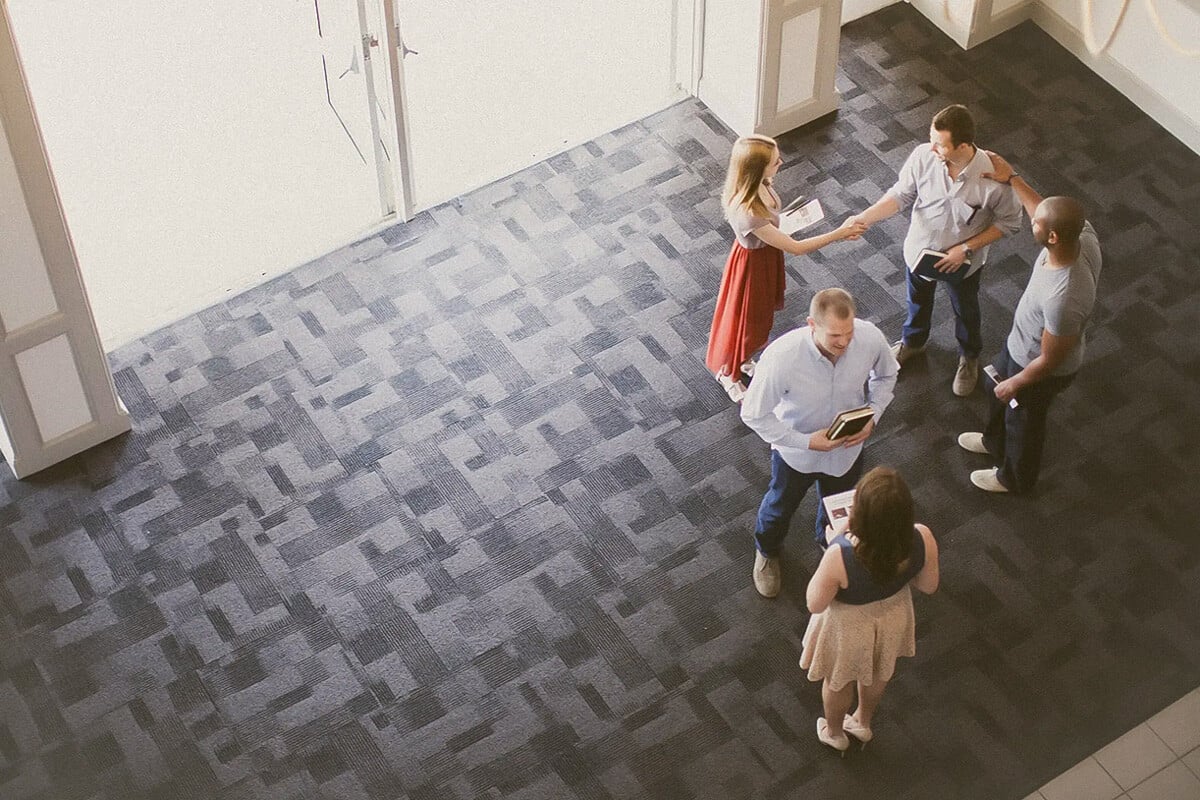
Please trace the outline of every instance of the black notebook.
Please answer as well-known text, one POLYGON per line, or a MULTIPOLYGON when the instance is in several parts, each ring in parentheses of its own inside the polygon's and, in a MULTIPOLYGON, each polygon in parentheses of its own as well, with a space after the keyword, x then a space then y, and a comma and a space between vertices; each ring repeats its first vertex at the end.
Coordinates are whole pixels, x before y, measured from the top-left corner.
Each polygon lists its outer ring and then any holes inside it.
POLYGON ((859 408, 840 412, 835 418, 827 430, 826 435, 828 439, 835 440, 856 434, 862 430, 873 417, 874 413, 870 405, 859 408))
POLYGON ((955 272, 941 272, 935 268, 935 264, 947 255, 946 253, 925 248, 921 253, 916 264, 913 268, 914 273, 927 279, 958 283, 962 281, 970 270, 971 262, 967 259, 955 272))

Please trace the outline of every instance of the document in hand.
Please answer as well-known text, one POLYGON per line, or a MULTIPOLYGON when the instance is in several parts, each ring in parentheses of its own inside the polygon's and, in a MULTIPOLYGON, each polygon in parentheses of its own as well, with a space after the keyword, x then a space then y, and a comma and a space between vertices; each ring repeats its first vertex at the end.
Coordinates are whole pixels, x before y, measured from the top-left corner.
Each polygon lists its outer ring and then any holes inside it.
POLYGON ((846 491, 824 497, 823 502, 830 524, 825 533, 827 545, 831 543, 839 535, 846 532, 849 526, 849 516, 855 493, 854 488, 846 491))
POLYGON ((934 267, 937 262, 946 257, 947 253, 925 248, 921 253, 916 264, 912 269, 914 273, 928 280, 940 280, 955 283, 961 282, 969 270, 971 265, 968 259, 954 272, 941 272, 934 267))
POLYGON ((856 434, 861 431, 874 416, 874 411, 869 405, 859 408, 840 412, 835 418, 827 430, 826 435, 830 440, 835 440, 856 434))
POLYGON ((814 224, 824 218, 823 210, 818 199, 810 199, 804 196, 800 196, 781 211, 779 229, 789 236, 814 224))
MULTIPOLYGON (((993 365, 989 364, 983 367, 983 371, 987 377, 992 381, 994 391, 994 385, 1000 383, 1002 379, 993 365)), ((1014 397, 1009 400, 1009 406, 1014 409, 1018 408, 1019 404, 1016 398, 1014 397)))

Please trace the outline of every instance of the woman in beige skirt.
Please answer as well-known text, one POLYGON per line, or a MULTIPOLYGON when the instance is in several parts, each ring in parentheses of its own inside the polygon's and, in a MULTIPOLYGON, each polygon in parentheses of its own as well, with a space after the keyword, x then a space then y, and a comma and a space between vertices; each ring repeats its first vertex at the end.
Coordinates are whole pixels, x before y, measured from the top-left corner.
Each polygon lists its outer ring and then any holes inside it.
POLYGON ((800 667, 807 669, 810 681, 823 681, 822 696, 825 716, 817 719, 818 740, 842 752, 849 748, 848 734, 865 743, 872 739, 872 717, 894 670, 897 657, 915 655, 914 616, 910 586, 930 595, 939 583, 938 548, 928 527, 913 522, 913 505, 908 486, 894 469, 879 466, 866 473, 857 484, 847 532, 838 536, 828 547, 806 590, 807 606, 812 615, 804 636, 800 667), (853 715, 849 713, 857 688, 858 706, 853 715))

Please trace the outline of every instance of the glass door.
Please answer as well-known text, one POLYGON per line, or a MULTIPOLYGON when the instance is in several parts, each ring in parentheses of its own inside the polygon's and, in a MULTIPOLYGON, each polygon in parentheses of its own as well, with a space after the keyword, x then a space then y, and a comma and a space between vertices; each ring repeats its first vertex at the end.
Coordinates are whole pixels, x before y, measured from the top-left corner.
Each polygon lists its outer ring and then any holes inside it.
POLYGON ((399 132, 388 58, 382 0, 209 0, 204 3, 166 3, 150 0, 7 0, 17 45, 102 339, 109 349, 354 241, 396 210, 403 215, 403 152, 395 144, 399 132))

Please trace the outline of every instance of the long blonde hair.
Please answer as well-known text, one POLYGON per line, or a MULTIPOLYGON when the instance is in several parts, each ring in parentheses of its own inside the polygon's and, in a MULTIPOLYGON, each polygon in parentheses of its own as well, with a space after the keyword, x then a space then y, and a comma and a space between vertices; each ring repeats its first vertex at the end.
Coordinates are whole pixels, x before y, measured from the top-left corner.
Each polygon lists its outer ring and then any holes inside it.
POLYGON ((775 157, 778 147, 772 138, 758 135, 739 138, 733 145, 729 167, 722 195, 722 204, 727 218, 742 208, 754 216, 769 217, 771 213, 760 197, 759 192, 764 180, 764 173, 775 157))

